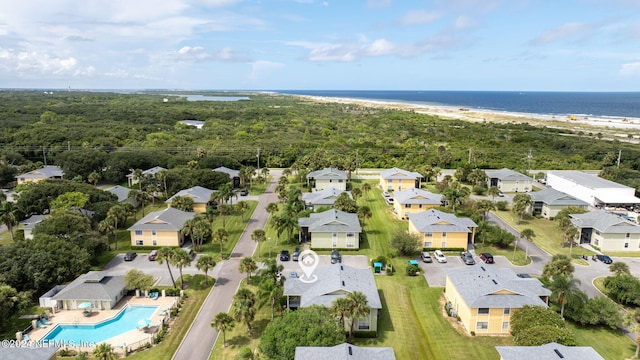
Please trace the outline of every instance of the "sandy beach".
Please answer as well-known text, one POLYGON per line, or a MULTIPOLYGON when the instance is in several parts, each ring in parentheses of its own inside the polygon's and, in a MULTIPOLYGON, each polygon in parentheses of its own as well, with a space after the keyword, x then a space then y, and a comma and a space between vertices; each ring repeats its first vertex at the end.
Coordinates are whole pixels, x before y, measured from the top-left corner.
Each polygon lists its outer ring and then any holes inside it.
POLYGON ((532 125, 562 128, 567 128, 577 131, 601 132, 615 138, 624 138, 628 140, 634 140, 628 136, 631 135, 635 138, 640 137, 640 118, 624 118, 620 117, 572 115, 568 116, 557 116, 537 114, 504 112, 462 108, 446 106, 370 100, 366 99, 341 98, 301 95, 293 95, 312 101, 330 103, 351 104, 371 108, 379 108, 400 110, 432 115, 447 119, 457 119, 476 122, 523 123, 528 123, 532 125))

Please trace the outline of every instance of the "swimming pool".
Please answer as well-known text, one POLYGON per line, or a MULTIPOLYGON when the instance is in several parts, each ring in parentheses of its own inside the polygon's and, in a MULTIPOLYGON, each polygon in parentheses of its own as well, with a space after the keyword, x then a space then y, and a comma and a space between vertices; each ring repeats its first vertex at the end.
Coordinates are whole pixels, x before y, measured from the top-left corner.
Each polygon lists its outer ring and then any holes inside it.
POLYGON ((150 319, 159 306, 128 306, 125 310, 120 312, 116 317, 99 323, 94 325, 71 325, 59 324, 45 336, 43 340, 50 341, 65 341, 78 344, 92 342, 96 344, 129 331, 135 329, 139 326, 138 321, 150 319))

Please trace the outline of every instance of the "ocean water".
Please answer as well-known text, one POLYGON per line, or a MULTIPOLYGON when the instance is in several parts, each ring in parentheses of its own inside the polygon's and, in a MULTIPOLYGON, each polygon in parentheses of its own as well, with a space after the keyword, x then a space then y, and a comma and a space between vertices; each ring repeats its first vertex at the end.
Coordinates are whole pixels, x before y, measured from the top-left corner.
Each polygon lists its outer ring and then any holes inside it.
POLYGON ((550 115, 578 115, 603 117, 640 118, 640 92, 518 92, 496 91, 395 91, 373 90, 369 91, 347 90, 281 90, 277 93, 342 98, 366 99, 370 100, 459 107, 471 109, 550 115))

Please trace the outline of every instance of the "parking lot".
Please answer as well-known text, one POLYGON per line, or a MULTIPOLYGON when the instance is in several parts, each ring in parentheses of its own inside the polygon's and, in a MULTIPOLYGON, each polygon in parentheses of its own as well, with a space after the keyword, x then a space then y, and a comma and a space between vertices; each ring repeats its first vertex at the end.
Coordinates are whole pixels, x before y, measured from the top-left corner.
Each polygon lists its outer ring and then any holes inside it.
MULTIPOLYGON (((153 276, 157 281, 156 286, 172 286, 171 278, 166 263, 160 264, 156 261, 148 261, 148 253, 139 253, 137 257, 132 261, 124 261, 124 254, 118 254, 104 267, 103 271, 107 272, 108 275, 113 275, 124 276, 130 269, 136 269, 153 276)), ((199 254, 193 260, 191 265, 183 268, 183 274, 193 274, 202 273, 195 267, 199 254)), ((177 279, 179 276, 178 268, 172 267, 173 276, 177 279)), ((212 275, 212 271, 210 271, 208 275, 212 275)))
MULTIPOLYGON (((368 258, 363 255, 342 255, 342 264, 355 268, 369 268, 368 258)), ((284 268, 282 272, 286 278, 292 272, 296 272, 300 277, 303 273, 301 266, 300 268, 299 262, 290 260, 288 261, 280 261, 278 258, 277 262, 279 265, 283 265, 284 268)), ((324 266, 331 265, 330 255, 319 255, 319 263, 318 267, 324 266)))

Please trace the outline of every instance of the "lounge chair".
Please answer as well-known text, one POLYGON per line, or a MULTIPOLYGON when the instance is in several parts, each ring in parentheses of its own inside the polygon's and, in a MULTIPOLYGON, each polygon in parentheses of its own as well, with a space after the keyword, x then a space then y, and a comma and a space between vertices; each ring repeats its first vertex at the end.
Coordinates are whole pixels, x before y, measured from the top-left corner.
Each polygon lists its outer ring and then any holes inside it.
POLYGON ((43 324, 48 325, 52 325, 53 323, 49 321, 49 320, 45 318, 42 318, 40 319, 43 324))
POLYGON ((37 327, 40 328, 47 328, 47 326, 43 324, 40 320, 37 320, 36 323, 37 327))
POLYGON ((22 335, 23 340, 27 341, 31 341, 31 340, 28 334, 27 335, 26 333, 22 335))
POLYGON ((158 292, 153 292, 149 294, 149 297, 155 300, 159 299, 158 298, 159 294, 158 292))

